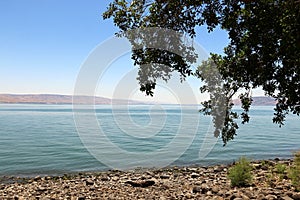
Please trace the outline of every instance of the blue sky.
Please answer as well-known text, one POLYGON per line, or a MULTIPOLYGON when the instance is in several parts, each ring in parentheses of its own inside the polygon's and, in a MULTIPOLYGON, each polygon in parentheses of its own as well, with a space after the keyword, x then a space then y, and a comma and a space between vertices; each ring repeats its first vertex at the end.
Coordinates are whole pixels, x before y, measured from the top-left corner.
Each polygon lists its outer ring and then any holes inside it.
MULTIPOLYGON (((62 94, 73 94, 74 85, 82 64, 92 50, 104 41, 114 36, 114 33, 118 30, 113 24, 111 20, 103 20, 101 15, 111 1, 107 0, 90 0, 86 1, 62 0, 0 0, 0 25, 1 29, 0 38, 0 93, 9 93, 22 94, 26 93, 35 94, 43 93, 62 94)), ((121 57, 114 64, 114 70, 108 71, 103 79, 103 84, 98 87, 97 95, 110 97, 114 85, 126 70, 133 68, 129 53, 121 57)), ((226 33, 218 29, 213 34, 207 34, 205 28, 197 29, 197 36, 196 41, 203 46, 207 52, 213 52, 222 53, 222 49, 228 42, 226 33)), ((197 80, 190 80, 196 91, 198 91, 197 80)))

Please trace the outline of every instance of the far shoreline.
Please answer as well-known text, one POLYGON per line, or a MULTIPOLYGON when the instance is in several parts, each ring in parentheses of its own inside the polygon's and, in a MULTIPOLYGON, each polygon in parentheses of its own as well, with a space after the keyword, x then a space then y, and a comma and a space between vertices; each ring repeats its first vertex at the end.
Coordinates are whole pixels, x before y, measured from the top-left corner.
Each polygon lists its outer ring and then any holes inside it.
MULTIPOLYGON (((167 166, 163 167, 151 167, 147 168, 137 167, 130 169, 124 170, 107 168, 107 169, 100 170, 84 171, 58 171, 54 173, 23 173, 25 174, 20 173, 14 174, 0 175, 0 184, 4 182, 3 181, 7 180, 11 181, 15 180, 18 182, 19 179, 22 183, 22 180, 40 179, 38 178, 49 177, 56 178, 71 177, 84 174, 90 174, 109 173, 114 172, 116 171, 125 173, 136 172, 154 171, 161 170, 169 170, 175 168, 207 168, 219 166, 231 166, 235 164, 237 160, 231 160, 233 161, 222 162, 214 164, 206 165, 204 165, 196 163, 192 164, 172 165, 167 166)), ((248 158, 251 163, 272 162, 291 162, 293 161, 293 157, 292 155, 289 157, 282 158, 274 157, 276 158, 262 159, 251 159, 251 157, 244 156, 242 156, 248 158)))

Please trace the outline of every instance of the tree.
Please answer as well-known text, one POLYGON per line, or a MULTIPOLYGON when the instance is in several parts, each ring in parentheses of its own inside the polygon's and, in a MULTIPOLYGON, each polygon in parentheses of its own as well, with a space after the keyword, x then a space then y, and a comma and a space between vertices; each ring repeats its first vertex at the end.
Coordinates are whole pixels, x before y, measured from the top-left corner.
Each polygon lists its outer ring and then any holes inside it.
POLYGON ((191 64, 197 56, 191 53, 192 49, 188 49, 188 59, 178 57, 171 53, 158 50, 150 49, 145 46, 139 50, 133 51, 132 58, 137 66, 151 61, 166 65, 168 70, 164 69, 164 74, 158 66, 146 70, 141 67, 138 79, 140 83, 142 91, 149 95, 153 95, 153 91, 157 79, 161 78, 167 81, 171 76, 171 71, 177 71, 183 78, 190 75, 196 75, 207 84, 200 88, 202 92, 211 92, 211 99, 203 103, 203 112, 213 116, 216 128, 215 135, 219 137, 221 133, 224 145, 236 135, 238 114, 231 110, 233 105, 231 101, 232 96, 239 91, 243 91, 239 97, 242 103, 243 112, 241 113, 242 123, 250 121, 248 113, 252 102, 251 90, 258 87, 262 87, 266 95, 274 97, 277 101, 274 111, 273 122, 283 126, 287 114, 291 113, 299 115, 300 111, 300 59, 300 0, 294 0, 133 0, 129 2, 125 0, 114 0, 103 15, 104 19, 113 18, 114 24, 120 28, 119 36, 134 28, 149 27, 157 27, 168 28, 188 35, 192 38, 196 36, 195 27, 206 25, 209 33, 218 26, 227 31, 230 42, 224 49, 224 55, 211 54, 211 58, 200 66, 196 72, 191 69, 191 64), (214 92, 217 88, 211 86, 215 81, 208 80, 202 74, 214 65, 222 76, 214 78, 223 80, 221 86, 224 91, 221 96, 214 92), (218 108, 211 103, 220 102, 223 98, 222 104, 226 105, 225 120, 220 120, 218 108))

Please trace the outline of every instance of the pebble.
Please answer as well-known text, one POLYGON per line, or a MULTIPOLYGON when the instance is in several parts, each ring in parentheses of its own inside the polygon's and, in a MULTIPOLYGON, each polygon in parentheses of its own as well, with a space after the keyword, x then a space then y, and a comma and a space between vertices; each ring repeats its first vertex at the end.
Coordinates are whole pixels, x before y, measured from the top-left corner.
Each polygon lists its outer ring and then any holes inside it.
POLYGON ((162 174, 164 175, 160 175, 160 178, 163 179, 169 179, 171 177, 168 175, 162 174))
POLYGON ((193 187, 193 188, 192 192, 195 193, 200 193, 201 191, 201 187, 200 186, 197 186, 193 187))
POLYGON ((212 188, 212 192, 214 193, 218 193, 220 189, 218 188, 220 187, 214 186, 212 188))
POLYGON ((195 178, 199 177, 199 174, 195 173, 192 173, 191 176, 191 178, 195 178))
POLYGON ((94 181, 90 179, 87 179, 86 181, 86 185, 94 185, 94 181))
POLYGON ((283 198, 282 196, 282 200, 294 200, 292 198, 288 196, 284 196, 283 198))
POLYGON ((269 196, 268 194, 265 198, 268 200, 273 200, 277 199, 277 196, 269 194, 269 196))
POLYGON ((295 200, 300 200, 300 193, 296 193, 292 195, 292 198, 295 200))

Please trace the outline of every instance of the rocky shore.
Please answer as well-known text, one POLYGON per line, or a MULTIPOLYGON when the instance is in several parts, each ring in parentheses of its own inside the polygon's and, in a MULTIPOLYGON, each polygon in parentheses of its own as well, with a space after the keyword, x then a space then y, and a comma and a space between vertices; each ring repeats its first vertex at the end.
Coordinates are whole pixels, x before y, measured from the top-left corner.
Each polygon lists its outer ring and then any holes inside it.
POLYGON ((54 199, 68 199, 75 200, 98 199, 185 199, 246 200, 250 199, 269 200, 275 199, 290 200, 300 200, 300 192, 296 191, 288 177, 286 170, 279 171, 278 164, 288 167, 293 164, 293 160, 276 160, 257 161, 251 162, 253 177, 253 183, 246 187, 232 187, 227 176, 230 165, 221 165, 205 167, 194 166, 186 167, 172 167, 163 169, 143 170, 126 171, 126 172, 114 170, 108 172, 71 174, 62 176, 46 177, 37 177, 28 179, 20 178, 0 178, 0 199, 54 199))

